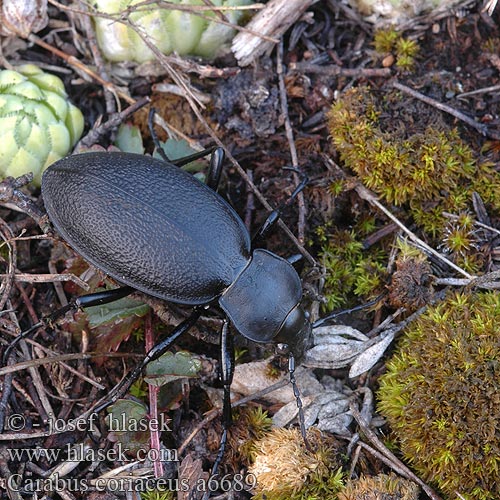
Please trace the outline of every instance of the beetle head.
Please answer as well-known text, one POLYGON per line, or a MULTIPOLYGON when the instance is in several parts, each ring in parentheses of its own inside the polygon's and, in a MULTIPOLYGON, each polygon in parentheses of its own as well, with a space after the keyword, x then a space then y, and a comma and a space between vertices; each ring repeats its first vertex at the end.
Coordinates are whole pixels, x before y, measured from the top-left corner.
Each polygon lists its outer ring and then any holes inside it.
POLYGON ((305 350, 309 347, 311 339, 312 326, 309 320, 309 316, 302 308, 299 304, 289 313, 273 341, 277 343, 277 348, 280 353, 285 354, 292 353, 299 364, 304 354, 305 350))

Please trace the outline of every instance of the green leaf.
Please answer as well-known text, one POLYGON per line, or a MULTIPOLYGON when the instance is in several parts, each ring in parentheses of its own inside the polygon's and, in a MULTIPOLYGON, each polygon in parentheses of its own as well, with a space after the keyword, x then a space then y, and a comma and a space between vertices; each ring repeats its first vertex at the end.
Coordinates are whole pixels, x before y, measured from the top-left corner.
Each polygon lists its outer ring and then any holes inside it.
POLYGON ((111 410, 106 417, 106 423, 109 430, 108 439, 113 442, 117 442, 121 444, 124 451, 133 456, 140 450, 145 450, 149 449, 150 433, 150 427, 147 415, 147 407, 141 403, 127 399, 119 399, 111 408, 111 410))
POLYGON ((144 150, 142 137, 139 128, 129 124, 121 124, 117 132, 116 138, 114 143, 121 151, 129 153, 133 153, 144 154, 144 150))
MULTIPOLYGON (((170 138, 163 143, 161 143, 162 148, 165 152, 168 158, 173 162, 178 159, 186 157, 198 152, 190 147, 188 142, 183 139, 178 140, 170 138)), ((183 166, 183 169, 189 172, 198 172, 204 169, 204 162, 196 160, 183 166)), ((153 157, 161 159, 160 154, 155 150, 153 157)))
POLYGON ((126 297, 113 302, 98 306, 89 307, 85 309, 87 313, 90 327, 95 328, 106 323, 114 322, 132 316, 143 317, 148 311, 150 307, 137 300, 126 297))
POLYGON ((201 368, 201 364, 200 360, 189 353, 181 351, 175 354, 168 352, 156 360, 147 365, 146 370, 145 381, 150 384, 159 387, 173 381, 183 378, 190 378, 195 377, 201 368))

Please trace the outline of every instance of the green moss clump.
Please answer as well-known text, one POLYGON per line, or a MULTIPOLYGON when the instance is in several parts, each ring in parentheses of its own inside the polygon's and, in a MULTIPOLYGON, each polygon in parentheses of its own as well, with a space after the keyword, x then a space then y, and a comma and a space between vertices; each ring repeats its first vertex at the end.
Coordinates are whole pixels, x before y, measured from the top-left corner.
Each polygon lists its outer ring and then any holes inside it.
POLYGON ((348 91, 332 107, 329 117, 329 127, 333 143, 345 165, 354 171, 363 184, 381 196, 385 201, 398 206, 407 205, 416 223, 432 236, 439 235, 445 222, 442 211, 457 213, 467 209, 474 191, 478 193, 486 203, 491 203, 495 209, 500 209, 500 177, 491 163, 477 162, 471 150, 460 138, 456 129, 449 129, 435 111, 430 112, 424 104, 402 97, 397 91, 389 91, 381 98, 367 87, 358 87, 348 91))
POLYGON ((141 500, 174 500, 175 495, 173 491, 167 491, 149 490, 151 491, 141 492, 140 495, 141 500))
POLYGON ((376 52, 383 55, 391 52, 394 48, 397 42, 401 36, 394 28, 390 28, 388 29, 381 29, 376 31, 374 35, 374 39, 373 44, 376 52))
MULTIPOLYGON (((363 228, 361 227, 353 231, 337 230, 328 235, 326 234, 320 235, 324 240, 320 254, 321 261, 325 269, 325 283, 323 291, 326 300, 325 309, 330 310, 344 306, 353 297, 372 298, 382 291, 386 272, 384 262, 386 258, 385 252, 373 249, 368 253, 358 237, 363 228)), ((368 229, 366 221, 364 229, 368 229)))
POLYGON ((417 320, 409 326, 397 353, 387 365, 387 373, 381 377, 378 395, 378 409, 386 418, 397 438, 403 455, 426 480, 434 483, 453 500, 459 495, 466 500, 498 500, 500 493, 499 471, 500 467, 500 336, 500 294, 494 291, 474 294, 455 294, 443 302, 429 309, 417 320))
POLYGON ((392 28, 377 30, 374 36, 373 44, 376 52, 383 56, 389 54, 393 54, 395 58, 397 67, 405 71, 410 71, 414 68, 415 58, 418 54, 420 49, 418 43, 415 41, 404 37, 392 28))
MULTIPOLYGON (((229 429, 227 446, 224 461, 229 470, 234 471, 240 470, 242 465, 247 466, 252 460, 255 443, 266 435, 272 429, 272 418, 259 406, 257 407, 241 407, 237 408, 233 415, 233 424, 229 429)), ((214 452, 218 451, 220 443, 220 436, 222 432, 222 424, 217 420, 210 429, 208 443, 209 449, 214 452)))
POLYGON ((462 268, 472 274, 477 274, 485 264, 486 257, 483 253, 479 252, 479 240, 475 224, 475 218, 468 212, 462 212, 454 219, 449 220, 444 227, 441 243, 439 248, 443 252, 454 262, 462 268))

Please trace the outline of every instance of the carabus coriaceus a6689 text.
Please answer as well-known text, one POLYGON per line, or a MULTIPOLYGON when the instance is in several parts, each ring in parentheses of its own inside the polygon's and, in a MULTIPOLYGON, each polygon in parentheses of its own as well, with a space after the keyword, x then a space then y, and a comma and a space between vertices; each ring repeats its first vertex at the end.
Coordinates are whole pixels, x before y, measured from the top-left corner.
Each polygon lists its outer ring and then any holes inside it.
MULTIPOLYGON (((226 429, 230 422, 229 388, 233 372, 233 357, 228 346, 228 318, 236 330, 245 337, 255 342, 271 342, 288 345, 291 355, 290 377, 293 383, 293 356, 300 357, 310 337, 311 325, 301 306, 302 286, 298 275, 290 262, 264 249, 252 249, 252 241, 247 229, 235 211, 216 191, 223 158, 222 149, 214 149, 207 186, 179 167, 186 159, 171 163, 136 154, 95 152, 70 156, 55 163, 45 171, 42 181, 42 195, 49 218, 56 229, 69 244, 88 261, 125 286, 116 290, 81 297, 75 301, 77 307, 109 302, 136 290, 167 301, 194 306, 193 314, 177 327, 168 338, 150 351, 128 380, 114 391, 114 397, 108 398, 97 409, 106 407, 123 393, 148 362, 162 354, 178 336, 188 330, 196 321, 204 305, 217 303, 225 314, 221 338, 222 366, 226 429)), ((280 215, 278 209, 258 233, 260 238, 280 215)), ((220 453, 214 469, 222 457, 226 435, 224 431, 220 453)), ((298 390, 293 385, 299 406, 298 390)), ((294 198, 303 185, 294 191, 294 198)))

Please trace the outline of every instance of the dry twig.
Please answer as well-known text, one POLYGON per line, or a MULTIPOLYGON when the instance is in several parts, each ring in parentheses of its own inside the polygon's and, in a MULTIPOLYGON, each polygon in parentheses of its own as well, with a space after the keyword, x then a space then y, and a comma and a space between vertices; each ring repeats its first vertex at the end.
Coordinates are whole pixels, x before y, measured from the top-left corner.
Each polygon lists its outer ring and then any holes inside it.
MULTIPOLYGON (((286 135, 289 145, 293 169, 299 169, 298 157, 294 139, 293 131, 288 112, 288 107, 287 96, 283 73, 283 41, 281 41, 278 46, 277 55, 277 71, 279 84, 281 111, 284 120, 286 135)), ((304 242, 306 215, 306 211, 303 192, 300 192, 297 196, 297 202, 299 209, 298 228, 297 232, 299 241, 303 244, 304 242)), ((296 186, 301 182, 298 174, 294 171, 293 175, 296 186)))
POLYGON ((361 431, 376 449, 375 450, 362 442, 358 443, 378 458, 389 465, 401 475, 415 482, 421 486, 429 497, 433 500, 442 500, 440 496, 431 488, 417 476, 386 447, 371 428, 369 426, 363 416, 361 415, 353 401, 350 402, 350 411, 357 423, 360 427, 361 431))
POLYGON ((484 136, 488 137, 495 140, 500 140, 500 134, 491 130, 485 125, 480 123, 461 112, 453 108, 410 88, 397 82, 393 82, 392 86, 397 89, 432 106, 453 116, 466 123, 475 129, 484 136))
POLYGON ((258 57, 266 52, 271 50, 281 37, 303 14, 316 0, 272 0, 266 4, 264 9, 254 16, 247 26, 247 32, 240 32, 234 38, 232 44, 232 50, 236 58, 241 66, 246 66, 250 64, 258 57), (275 39, 276 40, 269 40, 269 36, 275 39))

